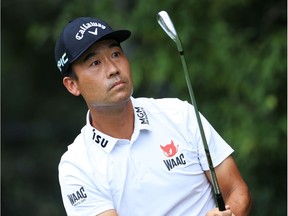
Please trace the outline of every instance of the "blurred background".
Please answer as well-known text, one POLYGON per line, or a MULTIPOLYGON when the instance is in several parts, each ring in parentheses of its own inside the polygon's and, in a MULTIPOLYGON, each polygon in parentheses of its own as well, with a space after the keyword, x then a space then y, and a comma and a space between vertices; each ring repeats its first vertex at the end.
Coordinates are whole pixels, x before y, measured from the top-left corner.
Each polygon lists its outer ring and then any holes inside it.
POLYGON ((61 156, 85 124, 86 106, 82 98, 72 96, 64 88, 54 60, 54 43, 64 25, 72 18, 80 16, 94 16, 104 19, 115 29, 126 28, 132 30, 132 37, 122 45, 130 61, 135 82, 134 96, 161 97, 176 97, 189 101, 189 95, 187 89, 179 56, 175 44, 164 32, 155 20, 158 11, 167 10, 182 40, 194 91, 199 109, 222 136, 235 150, 234 156, 242 174, 250 188, 254 203, 251 216, 278 216, 287 214, 287 49, 287 2, 283 0, 184 0, 59 0, 1 0, 1 83, 2 93, 1 136, 2 140, 1 161, 1 216, 60 216, 65 215, 58 182, 57 167, 61 156))

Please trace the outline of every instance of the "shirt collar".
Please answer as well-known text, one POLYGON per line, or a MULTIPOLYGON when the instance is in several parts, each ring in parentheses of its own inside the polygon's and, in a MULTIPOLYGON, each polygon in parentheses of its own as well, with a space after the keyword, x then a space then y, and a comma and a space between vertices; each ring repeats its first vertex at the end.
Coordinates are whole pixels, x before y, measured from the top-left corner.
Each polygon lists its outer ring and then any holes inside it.
MULTIPOLYGON (((95 145, 107 153, 110 153, 114 147, 120 139, 115 138, 103 133, 99 131, 91 125, 90 120, 90 111, 88 110, 86 118, 86 126, 81 130, 84 134, 85 140, 85 142, 88 146, 88 150, 91 145, 95 145)), ((151 127, 149 123, 149 118, 147 112, 143 106, 138 101, 131 97, 132 102, 134 110, 134 128, 132 137, 137 137, 141 130, 151 130, 151 127)))
POLYGON ((131 98, 134 110, 134 132, 137 130, 151 130, 150 121, 149 115, 147 109, 138 101, 132 97, 131 98))
POLYGON ((107 153, 111 152, 116 143, 117 143, 118 139, 112 137, 101 132, 92 126, 90 122, 90 111, 88 110, 86 118, 86 125, 83 129, 82 131, 84 134, 85 139, 85 143, 87 144, 88 149, 89 149, 91 145, 95 145, 107 153))

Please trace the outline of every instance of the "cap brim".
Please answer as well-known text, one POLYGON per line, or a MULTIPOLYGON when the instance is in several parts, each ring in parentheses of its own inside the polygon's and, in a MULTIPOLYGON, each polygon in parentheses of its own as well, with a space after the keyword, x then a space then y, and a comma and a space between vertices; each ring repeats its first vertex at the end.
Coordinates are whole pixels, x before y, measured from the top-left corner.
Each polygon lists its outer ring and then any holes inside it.
POLYGON ((105 35, 97 40, 98 41, 105 39, 114 39, 118 42, 120 43, 124 41, 130 37, 131 33, 129 30, 117 30, 115 31, 114 31, 105 35))

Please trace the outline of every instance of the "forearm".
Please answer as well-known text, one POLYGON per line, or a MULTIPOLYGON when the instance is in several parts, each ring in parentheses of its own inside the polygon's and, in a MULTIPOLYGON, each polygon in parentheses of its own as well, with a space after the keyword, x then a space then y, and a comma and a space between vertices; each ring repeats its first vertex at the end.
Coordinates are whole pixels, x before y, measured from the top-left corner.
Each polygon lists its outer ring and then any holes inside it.
MULTIPOLYGON (((235 216, 248 216, 252 205, 252 202, 249 190, 247 185, 241 176, 239 171, 232 157, 231 156, 227 158, 222 163, 215 168, 216 173, 218 180, 221 192, 225 202, 225 204, 230 206, 230 209, 235 216)), ((207 173, 208 178, 212 183, 209 171, 207 173)))
POLYGON ((240 187, 235 189, 229 196, 226 201, 226 205, 229 205, 233 215, 238 216, 248 216, 250 212, 252 204, 252 201, 250 193, 247 187, 248 186, 242 186, 240 187))

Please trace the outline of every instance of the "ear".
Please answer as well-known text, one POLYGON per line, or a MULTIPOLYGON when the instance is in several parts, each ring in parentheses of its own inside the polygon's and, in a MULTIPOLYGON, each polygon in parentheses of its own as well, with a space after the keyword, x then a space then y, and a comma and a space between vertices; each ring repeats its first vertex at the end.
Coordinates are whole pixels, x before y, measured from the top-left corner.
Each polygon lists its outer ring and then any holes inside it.
POLYGON ((63 79, 63 83, 65 87, 66 87, 69 92, 75 96, 79 96, 80 95, 80 91, 79 91, 77 82, 73 79, 70 77, 64 77, 63 79))

